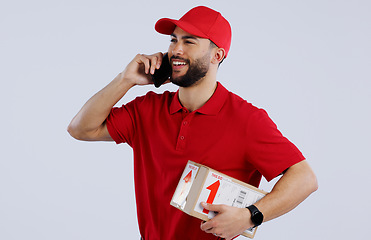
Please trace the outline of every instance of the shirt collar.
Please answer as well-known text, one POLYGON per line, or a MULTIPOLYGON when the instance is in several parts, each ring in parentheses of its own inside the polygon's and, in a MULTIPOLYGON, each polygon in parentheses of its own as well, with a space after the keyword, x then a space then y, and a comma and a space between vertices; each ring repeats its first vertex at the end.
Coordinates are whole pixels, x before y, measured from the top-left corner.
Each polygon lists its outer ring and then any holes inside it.
MULTIPOLYGON (((221 109, 225 102, 228 95, 228 91, 222 84, 218 82, 217 87, 214 93, 210 99, 200 108, 195 111, 202 114, 209 115, 217 115, 221 109)), ((183 107, 180 102, 179 99, 179 89, 174 95, 170 107, 170 114, 173 114, 183 109, 183 107)))

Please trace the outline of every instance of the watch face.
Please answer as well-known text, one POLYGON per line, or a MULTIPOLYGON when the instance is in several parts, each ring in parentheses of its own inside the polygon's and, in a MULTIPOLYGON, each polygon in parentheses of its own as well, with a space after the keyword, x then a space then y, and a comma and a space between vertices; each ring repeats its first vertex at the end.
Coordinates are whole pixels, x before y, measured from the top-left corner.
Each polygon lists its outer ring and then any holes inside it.
POLYGON ((263 214, 259 211, 256 212, 255 211, 251 218, 252 222, 257 226, 261 225, 261 224, 263 221, 263 214))

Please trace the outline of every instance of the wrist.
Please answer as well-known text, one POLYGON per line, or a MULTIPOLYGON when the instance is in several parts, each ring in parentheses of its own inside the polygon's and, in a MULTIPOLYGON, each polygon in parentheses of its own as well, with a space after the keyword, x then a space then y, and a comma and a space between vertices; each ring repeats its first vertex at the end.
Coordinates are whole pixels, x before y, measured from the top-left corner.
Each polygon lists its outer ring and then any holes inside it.
POLYGON ((125 76, 124 72, 122 72, 118 74, 115 79, 118 83, 118 84, 127 87, 125 88, 130 88, 136 85, 135 80, 134 82, 133 78, 128 78, 130 77, 125 76))
POLYGON ((246 226, 245 224, 245 229, 249 229, 254 227, 254 224, 251 219, 251 213, 247 208, 247 207, 243 209, 245 213, 244 215, 244 219, 246 226))

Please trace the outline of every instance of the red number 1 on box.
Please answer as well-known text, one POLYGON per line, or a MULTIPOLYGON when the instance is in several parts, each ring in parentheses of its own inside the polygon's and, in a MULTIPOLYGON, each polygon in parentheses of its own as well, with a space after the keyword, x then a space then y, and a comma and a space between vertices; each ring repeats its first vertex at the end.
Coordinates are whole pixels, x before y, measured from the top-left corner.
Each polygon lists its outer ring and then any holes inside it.
MULTIPOLYGON (((208 198, 206 202, 206 203, 211 204, 212 204, 216 196, 216 194, 220 185, 220 181, 219 180, 217 181, 206 188, 206 189, 210 190, 210 193, 208 198)), ((203 213, 208 214, 209 212, 210 211, 205 209, 204 208, 203 213)))

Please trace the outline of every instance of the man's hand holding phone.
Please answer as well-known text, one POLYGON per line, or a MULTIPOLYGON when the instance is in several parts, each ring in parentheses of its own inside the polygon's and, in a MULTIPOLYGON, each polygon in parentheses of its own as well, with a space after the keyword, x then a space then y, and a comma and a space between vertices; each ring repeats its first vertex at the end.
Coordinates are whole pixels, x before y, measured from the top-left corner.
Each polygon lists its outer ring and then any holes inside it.
MULTIPOLYGON (((153 77, 158 75, 158 69, 162 68, 163 59, 166 59, 167 63, 166 67, 166 71, 171 70, 170 64, 168 62, 167 54, 163 55, 160 51, 158 53, 150 55, 141 54, 137 54, 133 60, 128 64, 124 71, 120 74, 122 78, 126 79, 128 81, 133 85, 145 85, 152 84, 155 82, 157 87, 159 86, 156 81, 159 78, 153 77)), ((160 85, 167 80, 167 79, 160 84, 160 85)))

